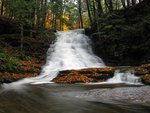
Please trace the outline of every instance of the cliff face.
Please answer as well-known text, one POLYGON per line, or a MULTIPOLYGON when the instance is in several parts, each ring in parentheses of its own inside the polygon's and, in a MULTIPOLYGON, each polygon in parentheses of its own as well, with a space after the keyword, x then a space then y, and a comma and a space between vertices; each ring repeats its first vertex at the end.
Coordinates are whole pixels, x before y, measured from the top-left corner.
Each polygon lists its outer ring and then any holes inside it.
POLYGON ((144 1, 143 2, 137 5, 124 10, 116 11, 113 12, 106 15, 104 15, 100 18, 99 19, 98 24, 94 23, 92 28, 91 39, 93 43, 93 49, 95 53, 96 54, 103 59, 107 66, 108 65, 138 65, 150 62, 150 48, 149 50, 150 44, 150 2, 144 1))

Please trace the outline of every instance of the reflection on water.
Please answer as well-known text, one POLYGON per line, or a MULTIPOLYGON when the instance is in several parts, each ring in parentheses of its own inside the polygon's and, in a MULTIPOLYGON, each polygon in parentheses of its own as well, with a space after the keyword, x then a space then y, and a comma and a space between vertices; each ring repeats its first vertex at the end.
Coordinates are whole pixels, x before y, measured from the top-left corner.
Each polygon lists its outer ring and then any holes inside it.
POLYGON ((150 109, 150 107, 146 106, 124 103, 112 103, 106 102, 108 103, 97 101, 91 101, 85 100, 81 98, 77 98, 77 95, 83 94, 85 91, 85 93, 90 90, 101 88, 119 87, 121 85, 86 85, 80 84, 68 85, 48 84, 45 84, 41 85, 26 85, 25 89, 21 91, 9 90, 2 90, 1 88, 0 97, 0 113, 149 113, 150 109))

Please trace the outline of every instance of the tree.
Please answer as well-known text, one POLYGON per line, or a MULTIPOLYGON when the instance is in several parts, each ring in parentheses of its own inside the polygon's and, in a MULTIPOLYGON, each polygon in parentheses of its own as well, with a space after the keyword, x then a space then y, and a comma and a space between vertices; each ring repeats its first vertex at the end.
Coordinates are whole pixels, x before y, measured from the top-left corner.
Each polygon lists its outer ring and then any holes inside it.
POLYGON ((136 4, 136 0, 132 0, 132 5, 135 5, 136 4))
POLYGON ((101 17, 103 13, 102 4, 101 5, 101 0, 97 0, 98 4, 97 2, 98 6, 97 5, 98 10, 98 16, 101 17))
POLYGON ((21 52, 23 51, 24 35, 24 26, 26 25, 30 25, 31 27, 34 22, 34 14, 36 5, 35 1, 36 2, 35 0, 31 1, 25 0, 18 0, 12 1, 14 0, 10 1, 9 2, 9 9, 11 13, 12 11, 12 17, 14 17, 20 21, 20 37, 21 35, 20 44, 20 48, 21 52))
POLYGON ((112 0, 105 0, 105 3, 109 11, 113 11, 113 4, 112 0))
POLYGON ((90 10, 90 0, 86 0, 86 2, 88 13, 89 18, 91 25, 93 21, 92 22, 92 18, 90 10))
POLYGON ((79 8, 80 21, 80 27, 83 28, 83 22, 82 15, 82 11, 81 0, 78 0, 79 8))
POLYGON ((127 0, 127 7, 131 6, 130 5, 130 0, 127 0))
POLYGON ((1 0, 1 9, 0 13, 1 11, 0 15, 2 16, 3 15, 4 5, 4 0, 1 0))
POLYGON ((125 0, 121 0, 122 4, 123 7, 126 8, 126 1, 125 0))

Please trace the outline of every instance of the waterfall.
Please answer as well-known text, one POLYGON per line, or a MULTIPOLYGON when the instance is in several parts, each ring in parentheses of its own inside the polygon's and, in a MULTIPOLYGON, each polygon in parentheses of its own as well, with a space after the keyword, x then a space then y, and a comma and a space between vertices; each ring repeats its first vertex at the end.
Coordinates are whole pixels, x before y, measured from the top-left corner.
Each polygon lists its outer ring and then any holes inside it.
POLYGON ((103 67, 105 66, 102 60, 98 57, 94 55, 90 45, 91 42, 89 38, 84 34, 84 30, 82 29, 77 29, 79 30, 62 31, 56 33, 57 38, 54 44, 52 44, 48 50, 47 55, 47 59, 46 64, 43 68, 41 74, 43 76, 49 76, 49 80, 52 80, 58 74, 52 74, 62 70, 78 69, 96 67, 103 67))
POLYGON ((128 71, 124 72, 120 72, 119 70, 116 70, 114 74, 114 77, 107 80, 106 83, 123 83, 132 84, 139 85, 137 84, 142 84, 141 81, 141 79, 140 78, 135 76, 132 72, 128 71))
MULTIPOLYGON (((92 49, 90 45, 91 42, 89 38, 84 34, 84 30, 82 29, 77 29, 79 30, 61 31, 57 32, 56 35, 56 39, 53 45, 52 43, 51 45, 47 52, 47 58, 46 63, 43 67, 41 72, 39 76, 31 78, 26 78, 22 80, 12 83, 11 82, 11 87, 9 86, 10 90, 12 88, 17 88, 18 85, 29 83, 34 84, 46 83, 50 83, 51 80, 56 77, 59 71, 63 70, 78 69, 96 67, 105 67, 105 65, 102 60, 102 59, 94 55, 92 49)), ((4 84, 4 87, 7 87, 8 85, 9 84, 4 84)))

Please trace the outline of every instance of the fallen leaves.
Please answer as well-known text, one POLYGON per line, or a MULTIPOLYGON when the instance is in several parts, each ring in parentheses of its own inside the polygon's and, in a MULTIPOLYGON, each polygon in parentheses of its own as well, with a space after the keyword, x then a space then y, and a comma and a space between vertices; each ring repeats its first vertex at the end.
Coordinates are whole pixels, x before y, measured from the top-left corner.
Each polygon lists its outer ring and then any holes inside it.
MULTIPOLYGON (((114 73, 115 70, 119 68, 117 67, 107 67, 105 68, 89 68, 77 70, 70 70, 60 71, 60 72, 57 77, 53 79, 53 82, 60 83, 82 83, 97 82, 101 82, 106 80, 112 77, 114 73)), ((14 72, 10 72, 0 73, 0 81, 1 83, 8 82, 16 81, 17 80, 28 77, 33 77, 38 76, 41 69, 41 66, 44 64, 39 63, 37 59, 29 59, 31 60, 26 60, 22 61, 22 65, 19 72, 15 73, 14 72)), ((150 84, 150 64, 145 64, 145 65, 133 67, 128 68, 126 69, 133 70, 134 70, 136 76, 142 77, 141 78, 143 83, 148 84, 150 84)))
POLYGON ((23 78, 33 77, 38 76, 42 65, 43 64, 39 63, 37 59, 33 59, 33 58, 29 60, 26 60, 22 61, 22 65, 19 71, 20 72, 8 72, 0 73, 0 82, 2 83, 7 82, 11 82, 16 81, 23 78))
POLYGON ((125 70, 123 71, 129 70, 133 70, 136 76, 142 77, 141 78, 143 83, 146 84, 150 84, 150 64, 145 64, 145 65, 133 67, 126 67, 128 68, 120 67, 114 67, 98 68, 89 68, 77 70, 71 70, 61 71, 55 79, 53 79, 54 82, 59 83, 76 83, 81 82, 79 83, 95 82, 99 82, 104 81, 112 77, 113 77, 114 73, 115 70, 120 69, 125 70))
POLYGON ((94 82, 105 81, 107 79, 112 77, 113 76, 112 74, 114 73, 114 69, 109 67, 105 67, 107 68, 89 68, 77 70, 72 70, 60 71, 60 72, 56 78, 52 80, 55 82, 58 83, 83 83, 94 82))

